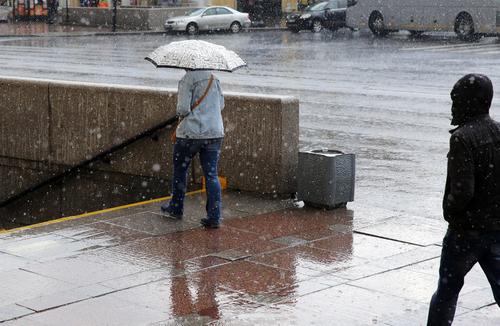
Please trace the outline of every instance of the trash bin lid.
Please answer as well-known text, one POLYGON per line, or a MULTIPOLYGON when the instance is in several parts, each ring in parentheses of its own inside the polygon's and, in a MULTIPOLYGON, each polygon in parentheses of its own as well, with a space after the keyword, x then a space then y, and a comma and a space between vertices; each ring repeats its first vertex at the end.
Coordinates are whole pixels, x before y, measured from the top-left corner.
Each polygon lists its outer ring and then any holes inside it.
POLYGON ((331 157, 345 154, 342 151, 329 149, 318 149, 316 150, 312 150, 308 152, 310 153, 319 154, 325 156, 331 157))

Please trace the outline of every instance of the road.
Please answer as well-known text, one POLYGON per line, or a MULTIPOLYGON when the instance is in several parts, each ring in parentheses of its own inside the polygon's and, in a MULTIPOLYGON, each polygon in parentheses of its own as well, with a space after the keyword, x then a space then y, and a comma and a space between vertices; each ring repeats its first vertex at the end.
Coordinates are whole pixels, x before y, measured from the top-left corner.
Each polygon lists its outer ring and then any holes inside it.
MULTIPOLYGON (((326 32, 316 34, 305 32, 297 34, 276 31, 266 32, 242 33, 238 35, 212 34, 201 35, 197 38, 221 44, 239 53, 248 63, 248 67, 231 74, 219 73, 224 90, 258 93, 292 95, 300 98, 300 149, 330 148, 357 154, 357 168, 356 201, 348 206, 355 208, 374 207, 380 209, 375 214, 397 216, 417 216, 440 220, 442 195, 446 169, 450 107, 449 92, 454 82, 465 73, 475 72, 488 74, 498 89, 500 85, 500 42, 495 38, 487 38, 475 43, 462 43, 452 36, 437 35, 414 39, 401 33, 384 39, 377 39, 368 34, 342 31, 336 33, 326 32)), ((146 35, 112 37, 55 37, 0 40, 0 75, 58 79, 64 80, 169 87, 175 88, 183 72, 157 69, 142 59, 153 49, 168 42, 186 39, 186 36, 146 35)), ((497 95, 494 100, 493 117, 498 117, 500 99, 497 95)))

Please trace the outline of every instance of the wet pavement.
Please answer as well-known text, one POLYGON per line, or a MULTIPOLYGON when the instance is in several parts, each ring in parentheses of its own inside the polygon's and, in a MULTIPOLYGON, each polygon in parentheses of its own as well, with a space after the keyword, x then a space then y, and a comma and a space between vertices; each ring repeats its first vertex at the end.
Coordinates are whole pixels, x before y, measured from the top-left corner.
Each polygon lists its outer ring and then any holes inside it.
MULTIPOLYGON (((330 211, 290 208, 286 202, 275 202, 226 192, 224 228, 206 231, 197 226, 204 204, 201 198, 191 198, 191 215, 183 222, 168 221, 157 215, 158 203, 103 215, 83 218, 0 236, 0 277, 10 281, 0 284, 0 320, 22 318, 4 324, 27 325, 151 324, 292 325, 424 325, 429 299, 436 286, 441 242, 446 226, 441 216, 441 200, 445 176, 450 106, 449 89, 461 75, 472 71, 488 74, 496 86, 500 85, 500 42, 492 37, 473 43, 463 43, 445 34, 413 39, 402 33, 379 40, 363 34, 340 31, 336 33, 305 33, 269 32, 201 35, 197 38, 225 45, 241 54, 249 62, 249 68, 232 74, 219 74, 224 90, 291 95, 300 98, 300 149, 328 148, 357 154, 355 201, 345 209, 330 211)), ((0 75, 153 86, 175 87, 182 74, 171 70, 156 70, 142 58, 151 50, 165 43, 187 37, 159 35, 99 36, 85 37, 1 38, 0 75)), ((467 278, 460 298, 455 325, 500 325, 500 313, 484 276, 477 265, 467 278)), ((493 116, 499 118, 497 95, 493 102, 493 116)))
MULTIPOLYGON (((87 36, 91 37, 98 36, 113 36, 136 35, 156 34, 161 35, 165 34, 165 30, 142 30, 117 28, 114 33, 111 26, 96 26, 74 25, 61 23, 51 24, 41 21, 17 21, 19 22, 0 23, 0 37, 6 37, 10 38, 21 37, 74 37, 87 36)), ((253 27, 244 29, 243 32, 264 31, 275 31, 284 29, 284 22, 271 23, 265 27, 253 27)))
MULTIPOLYGON (((300 148, 304 150, 323 148, 336 149, 356 154, 356 198, 353 209, 386 211, 387 218, 404 214, 425 219, 431 224, 441 221, 441 200, 444 187, 449 136, 450 108, 449 91, 456 80, 464 74, 473 71, 489 75, 498 89, 500 82, 500 44, 497 38, 487 38, 475 43, 463 43, 449 35, 430 35, 416 39, 400 33, 381 40, 364 33, 353 33, 342 30, 335 33, 254 32, 235 35, 220 33, 200 35, 196 38, 224 45, 238 52, 248 63, 248 69, 241 69, 232 74, 224 73, 218 74, 225 92, 236 91, 297 96, 300 101, 300 148)), ((188 36, 150 35, 72 37, 0 38, 0 60, 6 64, 0 65, 0 75, 43 78, 175 88, 183 72, 166 69, 156 69, 142 58, 158 46, 172 41, 185 40, 188 36)), ((492 113, 498 119, 499 92, 496 92, 492 113)))
MULTIPOLYGON (((290 200, 272 200, 229 191, 223 193, 223 226, 215 231, 199 228, 205 205, 203 193, 188 196, 184 221, 174 221, 159 215, 159 201, 90 216, 64 220, 0 235, 0 319, 3 325, 313 325, 425 325, 429 298, 435 290, 440 251, 440 240, 445 228, 444 223, 430 224, 417 219, 409 223, 407 215, 383 219, 384 212, 345 209, 325 210, 295 207, 290 200), (388 233, 389 229, 400 231, 388 233)), ((500 310, 496 307, 487 281, 477 266, 468 276, 460 297, 455 325, 499 325, 500 310)))
POLYGON ((111 27, 99 27, 77 26, 58 24, 48 24, 45 22, 24 22, 20 21, 15 23, 0 23, 0 37, 14 37, 18 36, 23 37, 46 36, 67 36, 90 35, 97 33, 111 33, 111 27))

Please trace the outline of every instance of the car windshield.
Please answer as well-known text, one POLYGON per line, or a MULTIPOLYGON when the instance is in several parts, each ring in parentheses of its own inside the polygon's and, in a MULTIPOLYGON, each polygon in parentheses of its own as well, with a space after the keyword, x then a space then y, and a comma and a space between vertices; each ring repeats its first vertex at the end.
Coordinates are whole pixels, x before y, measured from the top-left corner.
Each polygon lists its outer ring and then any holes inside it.
POLYGON ((317 4, 316 4, 312 6, 306 8, 306 11, 319 11, 324 9, 328 3, 329 2, 322 2, 317 4))
POLYGON ((205 9, 206 8, 198 8, 200 9, 196 9, 188 13, 187 16, 197 16, 201 14, 205 9))

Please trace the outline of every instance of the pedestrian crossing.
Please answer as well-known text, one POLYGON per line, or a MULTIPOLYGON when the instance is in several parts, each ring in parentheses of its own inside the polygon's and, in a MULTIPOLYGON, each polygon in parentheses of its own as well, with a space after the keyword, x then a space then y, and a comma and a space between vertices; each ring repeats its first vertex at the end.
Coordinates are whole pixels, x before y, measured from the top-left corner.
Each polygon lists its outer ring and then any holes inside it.
POLYGON ((399 49, 402 51, 409 52, 417 52, 440 53, 453 53, 462 54, 487 55, 491 55, 500 54, 500 43, 488 43, 476 44, 472 43, 454 44, 439 45, 423 46, 407 47, 399 49))

